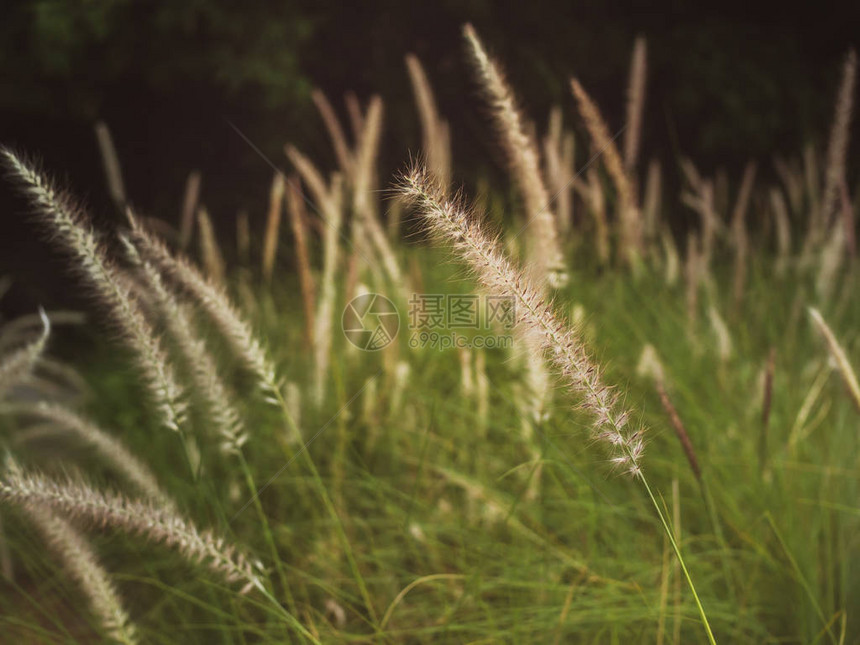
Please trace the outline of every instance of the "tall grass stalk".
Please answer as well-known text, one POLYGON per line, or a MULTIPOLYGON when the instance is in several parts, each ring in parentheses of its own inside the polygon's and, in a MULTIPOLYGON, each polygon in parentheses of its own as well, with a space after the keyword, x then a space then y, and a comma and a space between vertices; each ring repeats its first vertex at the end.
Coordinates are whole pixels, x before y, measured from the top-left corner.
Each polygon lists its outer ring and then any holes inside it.
POLYGON ((403 174, 398 191, 416 206, 430 231, 441 240, 452 246, 454 251, 470 266, 483 286, 493 295, 515 299, 518 323, 542 336, 542 346, 550 362, 560 374, 569 389, 582 398, 582 407, 593 415, 592 432, 595 438, 606 442, 613 455, 609 460, 617 468, 622 469, 642 482, 677 557, 700 614, 710 644, 716 642, 707 617, 679 547, 641 467, 644 448, 643 427, 630 432, 628 426, 630 412, 621 407, 618 395, 603 383, 599 367, 592 362, 577 334, 559 319, 528 278, 514 267, 501 252, 496 241, 487 236, 475 215, 467 209, 459 198, 450 198, 424 168, 416 165, 403 174))
POLYGON ((50 321, 44 311, 40 310, 40 316, 43 326, 42 332, 37 339, 22 347, 2 357, 0 364, 0 399, 2 399, 5 392, 28 378, 32 372, 36 364, 41 358, 45 350, 51 329, 50 321))
POLYGON ((25 193, 29 196, 44 230, 74 261, 73 268, 108 311, 124 342, 134 350, 148 390, 165 427, 178 432, 184 419, 185 408, 184 393, 162 347, 127 285, 91 229, 86 214, 67 193, 60 191, 32 165, 7 148, 0 148, 0 154, 13 175, 21 184, 25 193))
POLYGON ((124 645, 136 645, 139 641, 136 628, 131 621, 115 588, 86 539, 68 522, 47 509, 38 505, 27 505, 26 511, 29 518, 38 529, 50 547, 60 558, 71 576, 78 584, 86 597, 93 613, 98 620, 103 634, 115 642, 124 645))
POLYGON ((647 56, 647 45, 644 37, 638 36, 635 41, 631 59, 627 93, 626 122, 627 127, 624 139, 624 163, 628 173, 632 173, 636 165, 641 139, 643 115, 645 99, 647 56))
POLYGON ((513 92, 508 84, 500 67, 487 53, 472 26, 466 25, 463 31, 474 67, 492 114, 495 128, 510 168, 511 174, 523 198, 523 205, 529 227, 530 257, 538 284, 545 282, 552 288, 563 287, 568 277, 559 241, 552 201, 541 176, 537 147, 527 128, 513 92))
POLYGON ((94 128, 110 196, 119 211, 124 210, 127 201, 125 188, 119 158, 109 129, 106 123, 100 121, 95 124, 94 128))

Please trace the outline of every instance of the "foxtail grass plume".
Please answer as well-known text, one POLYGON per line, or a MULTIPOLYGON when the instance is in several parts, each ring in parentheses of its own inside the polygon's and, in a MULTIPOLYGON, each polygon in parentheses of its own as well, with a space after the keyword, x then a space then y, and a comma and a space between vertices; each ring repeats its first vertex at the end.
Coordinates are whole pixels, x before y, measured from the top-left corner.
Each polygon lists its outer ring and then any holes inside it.
POLYGON ((612 464, 634 475, 639 475, 644 447, 643 429, 629 429, 630 412, 621 408, 619 396, 603 383, 599 367, 592 362, 578 336, 553 311, 541 296, 538 288, 502 254, 497 241, 486 234, 482 225, 458 196, 451 197, 421 166, 415 165, 403 175, 398 191, 416 206, 430 231, 437 237, 451 245, 456 253, 468 263, 489 294, 513 300, 518 324, 535 335, 547 359, 561 375, 567 387, 582 398, 582 406, 594 416, 593 435, 608 443, 613 451, 612 464))
POLYGON ((575 140, 572 133, 563 128, 561 107, 556 105, 551 109, 548 126, 548 130, 543 142, 544 161, 547 185, 554 197, 557 222, 557 229, 560 235, 568 233, 572 227, 572 211, 571 188, 574 175, 575 140))
POLYGON ((132 227, 131 238, 143 258, 169 276, 194 298, 200 307, 211 319, 224 337, 233 352, 251 373, 255 374, 263 391, 270 396, 277 390, 276 372, 263 347, 248 324, 221 287, 206 277, 188 261, 171 253, 163 242, 144 228, 135 216, 129 211, 128 216, 132 227))
POLYGON ((634 255, 641 252, 641 228, 640 215, 631 181, 622 158, 608 127, 597 105, 581 85, 574 77, 571 81, 571 88, 586 127, 592 140, 595 151, 599 153, 614 184, 617 192, 620 224, 620 250, 622 259, 628 262, 632 260, 634 255))
POLYGON ((228 454, 238 454, 248 439, 234 402, 234 398, 220 377, 217 363, 196 330, 190 310, 180 302, 164 283, 161 275, 151 263, 143 259, 130 241, 122 237, 130 261, 139 269, 143 283, 150 293, 169 333, 183 357, 191 377, 195 393, 203 402, 207 419, 221 440, 221 449, 228 454))
POLYGON ((845 163, 850 137, 849 131, 853 110, 853 105, 857 71, 857 57, 855 52, 852 48, 847 55, 843 69, 843 75, 837 96, 833 123, 828 144, 824 186, 821 202, 820 220, 825 229, 821 232, 826 234, 826 228, 830 226, 837 207, 839 195, 839 185, 846 172, 845 163))
POLYGON ((263 276, 267 282, 271 280, 274 268, 278 248, 280 224, 284 204, 285 182, 283 175, 280 171, 275 171, 270 191, 269 208, 263 246, 262 268, 263 276))
POLYGON ((78 584, 86 597, 91 610, 98 620, 102 633, 113 642, 125 645, 134 645, 139 642, 136 629, 125 609, 118 593, 88 542, 70 523, 55 514, 47 508, 36 504, 29 504, 24 507, 29 518, 42 535, 52 551, 60 558, 69 574, 78 584))
POLYGON ((218 284, 224 284, 226 275, 226 269, 222 254, 215 233, 213 224, 206 208, 200 205, 197 212, 197 216, 199 232, 200 249, 203 265, 211 280, 218 284))
POLYGON ((359 229, 366 234, 369 242, 376 252, 361 256, 372 264, 378 256, 379 260, 392 285, 404 293, 408 292, 403 275, 390 243, 374 209, 374 202, 371 198, 374 185, 374 172, 378 155, 382 125, 383 105, 380 96, 374 96, 370 101, 365 117, 363 130, 354 157, 355 161, 351 180, 353 196, 352 207, 360 223, 359 229))
POLYGON ((5 392, 28 378, 36 364, 40 359, 46 347, 51 328, 50 321, 44 311, 40 309, 39 313, 43 324, 43 331, 37 339, 25 346, 4 356, 0 356, 0 399, 2 399, 5 392))
POLYGON ((116 206, 120 212, 124 209, 127 199, 118 155, 109 129, 106 123, 99 121, 94 128, 110 196, 116 206))
POLYGON ((746 284, 746 277, 750 251, 746 220, 746 214, 748 210, 757 168, 756 164, 751 161, 746 165, 731 221, 731 233, 733 240, 735 255, 733 283, 733 302, 736 309, 739 307, 743 298, 746 284))
POLYGON ((777 188, 770 188, 769 195, 774 221, 774 225, 777 244, 777 252, 776 269, 777 275, 783 275, 788 264, 791 251, 792 242, 791 235, 791 225, 789 217, 788 210, 783 193, 777 188))
POLYGON ((716 342, 719 357, 722 362, 725 362, 731 358, 733 351, 733 345, 729 331, 725 322, 716 307, 711 305, 708 310, 708 316, 716 342))
POLYGON ((30 199, 43 227, 53 242, 71 256, 76 271, 101 303, 106 307, 123 340, 134 350, 149 393, 159 412, 163 426, 178 432, 184 417, 183 391, 159 342, 119 271, 108 258, 105 251, 90 227, 87 215, 68 193, 60 191, 32 165, 6 148, 0 148, 0 152, 13 176, 22 184, 24 192, 30 199))
POLYGON ((305 340, 308 347, 314 347, 315 289, 314 278, 311 271, 310 256, 308 248, 308 216, 305 208, 298 177, 291 177, 286 182, 286 206, 289 217, 294 240, 297 268, 304 312, 305 332, 305 340))
POLYGON ((432 88, 424 70, 418 58, 410 53, 406 58, 406 63, 422 127, 422 148, 426 157, 431 172, 439 178, 443 185, 447 186, 451 178, 451 163, 450 136, 447 122, 439 116, 432 88))
POLYGON ((198 207, 202 180, 202 176, 200 171, 195 170, 189 173, 186 183, 180 219, 179 244, 181 249, 185 250, 188 246, 191 240, 195 215, 198 207))
POLYGON ((809 313, 815 326, 825 340, 829 351, 844 382, 855 407, 860 411, 860 387, 857 377, 845 352, 832 331, 817 309, 810 307, 809 313))
POLYGON ((665 382, 665 376, 664 369, 654 346, 650 344, 646 344, 643 348, 639 361, 637 365, 636 372, 639 376, 651 378, 656 382, 665 382))
POLYGON ((345 134, 336 115, 335 110, 324 93, 319 88, 312 90, 312 98, 318 110, 331 139, 340 168, 343 173, 348 175, 352 173, 353 159, 345 134))
POLYGON ((552 201, 541 176, 537 147, 524 122, 513 92, 496 62, 488 55, 472 26, 467 24, 463 29, 477 76, 490 108, 497 132, 514 180, 522 196, 528 224, 531 243, 529 261, 534 265, 536 278, 542 288, 544 281, 551 288, 563 287, 568 277, 558 237, 555 217, 552 211, 552 201))
POLYGON ((62 404, 43 401, 36 404, 18 403, 3 407, 3 413, 11 413, 19 417, 30 417, 50 423, 36 433, 25 433, 28 439, 49 435, 55 438, 58 434, 71 433, 87 444, 118 473, 148 498, 170 508, 174 507, 174 501, 161 487, 152 471, 142 462, 118 439, 99 427, 94 422, 62 404))
POLYGON ((673 428, 680 443, 693 473, 697 480, 701 480, 702 474, 692 442, 686 429, 667 393, 662 380, 656 380, 656 387, 662 406, 669 417, 673 428))
POLYGON ((351 127, 355 138, 359 137, 363 127, 364 116, 358 98, 354 92, 350 91, 345 94, 344 99, 351 127))
POLYGON ((38 474, 7 472, 0 479, 0 499, 28 508, 48 507, 55 511, 100 527, 108 527, 130 534, 139 535, 154 543, 160 543, 174 549, 190 562, 203 564, 227 581, 244 583, 242 594, 253 588, 264 589, 256 570, 260 567, 235 547, 208 531, 200 531, 189 521, 170 510, 152 503, 133 500, 117 494, 101 492, 83 483, 67 481, 58 482, 38 474))
POLYGON ((627 126, 624 139, 624 163, 628 173, 632 173, 636 165, 640 145, 646 84, 647 48, 645 37, 639 36, 635 41, 631 59, 627 96, 626 122, 627 126))

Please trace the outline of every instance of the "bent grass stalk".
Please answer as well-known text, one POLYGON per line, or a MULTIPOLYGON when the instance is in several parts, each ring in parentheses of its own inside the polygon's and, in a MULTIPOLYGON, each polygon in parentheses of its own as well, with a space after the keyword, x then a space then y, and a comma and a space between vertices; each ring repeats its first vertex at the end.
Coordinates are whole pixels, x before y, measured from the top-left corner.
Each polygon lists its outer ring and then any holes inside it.
POLYGON ((114 642, 124 645, 136 645, 139 641, 135 625, 131 622, 117 591, 87 540, 75 530, 71 524, 42 506, 33 505, 26 508, 27 515, 40 531, 48 545, 62 561, 71 577, 79 584, 81 590, 87 598, 91 611, 98 619, 102 632, 114 642))
POLYGON ((30 376, 35 365, 41 358, 50 335, 50 320, 41 308, 39 313, 43 324, 43 332, 37 339, 24 347, 2 357, 0 364, 0 399, 2 399, 5 391, 30 376))
MULTIPOLYGON (((173 255, 161 241, 143 228, 129 211, 129 220, 133 227, 133 238, 142 254, 172 276, 190 292, 204 311, 221 331, 235 353, 257 377, 266 401, 276 406, 281 412, 292 436, 302 436, 291 414, 279 386, 275 368, 265 350, 251 328, 223 290, 204 276, 189 262, 173 255)), ((303 459, 311 474, 312 480, 336 529, 362 597, 375 628, 378 630, 378 620, 369 594, 343 526, 319 473, 308 451, 301 449, 303 459)), ((267 539, 272 539, 271 531, 259 500, 259 493, 248 471, 245 478, 252 489, 251 500, 261 518, 264 532, 268 533, 267 539)))
POLYGON ((439 239, 448 243, 471 267, 481 283, 493 295, 513 298, 517 307, 517 323, 532 329, 540 335, 542 348, 571 391, 583 398, 582 407, 593 414, 595 421, 592 427, 595 438, 605 441, 614 453, 609 462, 641 481, 675 553, 693 596, 709 641, 712 645, 716 642, 705 611, 688 570, 679 546, 641 467, 641 459, 644 450, 643 429, 631 432, 626 428, 630 412, 619 408, 619 396, 602 382, 599 367, 591 361, 583 344, 575 332, 555 314, 526 276, 503 255, 496 240, 488 237, 472 211, 466 208, 460 196, 448 197, 448 192, 417 163, 403 174, 398 192, 417 207, 430 231, 439 239))
POLYGON ((88 287, 106 308, 123 339, 137 356, 139 369, 165 428, 178 432, 183 425, 185 408, 184 391, 177 379, 160 342, 118 269, 110 259, 91 227, 88 215, 65 191, 61 191, 31 164, 7 148, 0 148, 0 155, 14 178, 22 185, 23 191, 29 198, 42 227, 51 237, 52 241, 73 259, 75 269, 88 287))

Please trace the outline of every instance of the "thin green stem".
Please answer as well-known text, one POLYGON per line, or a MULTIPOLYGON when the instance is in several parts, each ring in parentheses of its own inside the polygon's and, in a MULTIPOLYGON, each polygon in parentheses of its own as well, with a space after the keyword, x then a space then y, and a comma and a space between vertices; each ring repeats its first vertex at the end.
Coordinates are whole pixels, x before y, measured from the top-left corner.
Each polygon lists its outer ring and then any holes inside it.
MULTIPOLYGON (((318 471, 307 449, 302 449, 301 451, 304 462, 311 473, 312 479, 320 497, 334 525, 349 565, 375 630, 380 634, 379 621, 364 580, 357 563, 350 543, 342 522, 318 471)), ((275 386, 270 391, 279 406, 291 433, 295 436, 301 436, 301 432, 295 422, 279 389, 275 386)))
POLYGON ((710 645, 716 645, 716 641, 712 631, 704 609, 687 568, 679 547, 661 509, 644 475, 640 470, 639 476, 657 513, 666 534, 675 553, 695 601, 709 641, 710 645))
POLYGON ((260 501, 258 491, 248 464, 243 453, 239 450, 238 457, 254 506, 259 518, 267 544, 274 562, 278 577, 291 612, 296 614, 296 606, 290 588, 267 517, 260 501))

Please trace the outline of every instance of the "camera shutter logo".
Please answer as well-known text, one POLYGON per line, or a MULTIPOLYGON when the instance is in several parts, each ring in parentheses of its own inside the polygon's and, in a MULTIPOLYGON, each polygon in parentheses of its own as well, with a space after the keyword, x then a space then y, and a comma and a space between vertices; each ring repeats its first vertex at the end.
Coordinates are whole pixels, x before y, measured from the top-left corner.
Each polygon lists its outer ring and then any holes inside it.
POLYGON ((342 328, 347 339, 352 344, 360 349, 367 351, 377 351, 389 345, 397 335, 400 323, 399 315, 392 301, 382 295, 373 293, 367 293, 354 298, 345 307, 342 318, 342 328))

